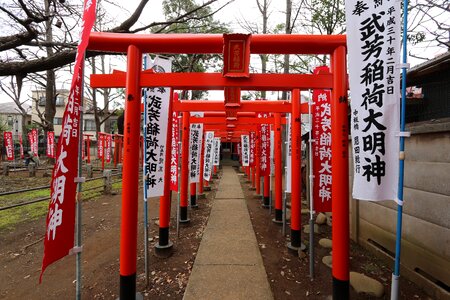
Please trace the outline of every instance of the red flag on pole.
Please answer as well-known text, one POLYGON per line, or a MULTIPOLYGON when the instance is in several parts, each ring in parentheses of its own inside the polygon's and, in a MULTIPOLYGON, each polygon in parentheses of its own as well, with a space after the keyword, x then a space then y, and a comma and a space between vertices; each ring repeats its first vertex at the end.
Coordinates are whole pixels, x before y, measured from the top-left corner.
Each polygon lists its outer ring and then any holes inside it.
POLYGON ((109 163, 111 162, 112 144, 112 138, 111 134, 106 134, 104 138, 105 138, 105 142, 106 148, 105 150, 106 162, 109 163))
MULTIPOLYGON (((178 163, 179 143, 178 145, 179 139, 179 121, 177 112, 172 112, 172 131, 171 152, 170 175, 170 191, 178 191, 178 163)), ((175 98, 177 95, 175 92, 175 98)))
POLYGON ((6 151, 7 160, 9 161, 13 161, 14 159, 14 148, 13 141, 12 132, 4 132, 4 144, 6 151))
POLYGON ((54 133, 53 131, 49 131, 48 133, 47 131, 47 157, 52 158, 54 158, 55 157, 54 152, 54 133))
POLYGON ((97 157, 98 159, 102 159, 104 155, 104 148, 103 150, 104 141, 105 137, 103 133, 99 132, 98 134, 97 151, 97 157))
MULTIPOLYGON (((314 208, 315 212, 331 212, 332 208, 331 188, 332 184, 331 155, 331 144, 332 140, 331 135, 331 90, 314 90, 312 95, 314 104, 312 107, 312 129, 314 141, 313 152, 313 164, 314 182, 313 186, 314 208)), ((321 66, 314 69, 314 74, 318 74, 320 72, 329 72, 328 66, 321 66)))
POLYGON ((22 134, 19 134, 19 138, 20 154, 20 158, 22 159, 24 158, 23 143, 22 134))
MULTIPOLYGON (((260 124, 262 125, 258 125, 261 135, 261 143, 260 164, 261 176, 269 176, 270 174, 270 125, 268 124, 260 124)), ((266 113, 259 114, 258 118, 268 118, 270 114, 266 113)))
POLYGON ((75 182, 78 172, 78 149, 79 139, 80 109, 82 96, 84 56, 88 43, 88 39, 95 20, 96 6, 96 0, 85 0, 84 5, 83 18, 80 39, 75 60, 74 74, 72 79, 68 102, 65 109, 61 135, 58 141, 56 160, 53 170, 51 185, 51 198, 46 223, 46 232, 44 242, 44 254, 41 273, 39 282, 41 282, 43 273, 48 265, 67 255, 74 245, 75 206, 76 188, 77 183, 75 182))

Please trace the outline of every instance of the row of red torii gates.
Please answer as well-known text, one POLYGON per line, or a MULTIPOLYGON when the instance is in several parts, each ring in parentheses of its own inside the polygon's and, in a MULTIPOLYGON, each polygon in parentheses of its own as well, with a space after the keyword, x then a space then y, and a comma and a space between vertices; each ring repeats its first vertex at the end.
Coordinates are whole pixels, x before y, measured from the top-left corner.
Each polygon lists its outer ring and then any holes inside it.
MULTIPOLYGON (((291 240, 290 247, 297 248, 301 246, 300 234, 301 230, 301 113, 307 113, 307 106, 300 105, 300 91, 312 89, 328 89, 332 90, 331 109, 332 120, 331 129, 333 142, 331 147, 333 178, 332 193, 333 201, 332 205, 333 221, 332 231, 333 245, 333 299, 349 299, 349 227, 348 142, 346 48, 346 37, 342 35, 290 35, 152 34, 147 35, 102 33, 91 33, 88 50, 127 53, 127 72, 91 75, 91 88, 126 88, 125 103, 122 209, 120 248, 120 299, 134 299, 136 291, 136 269, 138 212, 140 117, 141 113, 141 89, 147 87, 168 87, 181 90, 225 90, 225 101, 202 100, 188 101, 172 98, 169 110, 183 113, 180 212, 180 222, 187 221, 188 191, 188 154, 190 111, 204 111, 205 116, 191 121, 204 124, 205 131, 212 130, 219 136, 232 140, 249 131, 255 131, 258 123, 273 123, 275 140, 275 210, 281 209, 281 136, 282 114, 291 113, 292 180, 291 187, 291 240), (313 54, 330 55, 331 72, 324 74, 265 74, 247 73, 251 54, 313 54), (142 71, 142 53, 169 54, 224 54, 224 73, 155 73, 150 70, 142 71), (292 101, 240 101, 240 90, 291 91, 292 101), (271 117, 264 119, 254 117, 259 112, 271 113, 271 117)), ((163 246, 168 243, 169 213, 170 201, 169 180, 165 180, 165 191, 160 200, 160 242, 163 246)), ((170 159, 166 159, 166 170, 169 170, 170 159)), ((259 180, 258 168, 253 172, 259 180)), ((167 130, 171 133, 171 121, 167 130)), ((170 156, 170 151, 166 151, 166 158, 170 156)))

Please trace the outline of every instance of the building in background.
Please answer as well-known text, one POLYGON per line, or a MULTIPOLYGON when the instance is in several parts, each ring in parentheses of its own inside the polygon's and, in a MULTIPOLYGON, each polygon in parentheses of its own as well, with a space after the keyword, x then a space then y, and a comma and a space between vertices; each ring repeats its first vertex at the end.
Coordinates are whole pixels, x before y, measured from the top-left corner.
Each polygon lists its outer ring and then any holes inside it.
POLYGON ((21 133, 26 133, 26 129, 22 127, 24 126, 31 125, 31 106, 27 104, 23 104, 23 107, 27 113, 27 115, 23 116, 15 103, 11 101, 11 102, 2 103, 0 106, 0 120, 1 128, 6 131, 11 131, 15 140, 21 133))
MULTIPOLYGON (((55 134, 55 137, 59 137, 62 129, 62 122, 65 108, 68 101, 69 90, 62 89, 56 91, 57 96, 56 99, 56 111, 53 122, 55 134)), ((92 135, 92 140, 96 141, 96 128, 94 110, 92 99, 84 98, 84 105, 86 113, 83 116, 83 130, 84 134, 92 135)), ((41 116, 43 116, 45 111, 45 105, 46 101, 45 94, 45 90, 34 90, 32 93, 32 123, 41 123, 41 116)), ((113 115, 100 125, 100 132, 105 132, 105 128, 111 128, 108 133, 112 133, 117 132, 117 115, 113 115)))

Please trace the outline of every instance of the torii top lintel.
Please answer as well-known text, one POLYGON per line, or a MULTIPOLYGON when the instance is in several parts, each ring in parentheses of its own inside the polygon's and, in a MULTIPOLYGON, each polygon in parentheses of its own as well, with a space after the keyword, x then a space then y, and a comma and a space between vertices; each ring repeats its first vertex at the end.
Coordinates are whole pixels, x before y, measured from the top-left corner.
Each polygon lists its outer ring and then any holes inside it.
MULTIPOLYGON (((89 39, 88 50, 126 53, 129 46, 133 45, 139 48, 142 52, 157 53, 188 54, 196 53, 199 54, 219 54, 223 52, 224 40, 224 35, 220 34, 134 34, 118 33, 92 32, 89 39)), ((250 52, 254 54, 331 54, 337 47, 346 45, 346 35, 310 35, 288 34, 255 34, 251 36, 250 52)))

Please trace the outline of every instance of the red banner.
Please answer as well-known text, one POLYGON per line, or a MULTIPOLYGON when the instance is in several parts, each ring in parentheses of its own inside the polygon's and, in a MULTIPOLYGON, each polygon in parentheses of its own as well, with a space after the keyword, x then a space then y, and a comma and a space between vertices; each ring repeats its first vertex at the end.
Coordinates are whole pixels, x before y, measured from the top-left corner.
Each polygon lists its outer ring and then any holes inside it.
POLYGON ((32 129, 31 132, 28 133, 28 138, 30 146, 30 151, 33 157, 34 156, 38 156, 38 138, 37 129, 32 129))
MULTIPOLYGON (((261 143, 260 164, 261 176, 269 176, 270 174, 270 125, 268 124, 260 124, 262 125, 258 125, 260 131, 261 137, 261 143)), ((264 113, 257 116, 260 118, 266 118, 270 117, 268 113, 264 113)))
POLYGON ((86 147, 85 142, 86 144, 86 136, 83 136, 82 143, 82 158, 83 162, 85 159, 86 154, 85 156, 86 147))
POLYGON ((105 152, 106 162, 111 162, 112 144, 112 138, 111 134, 106 134, 104 138, 105 138, 105 152))
POLYGON ((104 155, 105 135, 103 133, 99 132, 98 134, 97 149, 97 157, 98 159, 102 159, 104 155))
POLYGON ((54 149, 54 133, 53 131, 49 131, 48 133, 47 131, 47 157, 52 158, 56 157, 55 156, 54 149))
POLYGON ((250 148, 249 163, 250 167, 255 167, 255 155, 256 137, 256 133, 254 132, 250 132, 250 148))
POLYGON ((6 156, 8 161, 13 161, 14 159, 14 146, 12 132, 4 132, 4 144, 6 152, 6 156))
POLYGON ((23 143, 22 134, 19 134, 19 138, 20 154, 20 158, 23 159, 24 157, 23 143))
POLYGON ((179 124, 178 113, 173 111, 172 116, 172 131, 171 152, 170 175, 170 190, 173 191, 178 191, 178 167, 179 137, 179 124))
POLYGON ((75 60, 74 73, 69 94, 68 102, 66 106, 63 118, 61 135, 58 141, 56 160, 53 170, 51 185, 51 198, 46 223, 46 231, 44 243, 44 254, 40 279, 41 283, 43 273, 48 265, 67 255, 74 245, 75 206, 76 190, 77 184, 74 179, 78 176, 78 166, 80 123, 80 107, 82 104, 82 97, 84 56, 88 43, 89 35, 95 21, 96 9, 96 0, 85 0, 80 39, 75 60))
MULTIPOLYGON (((312 126, 314 142, 313 151, 313 166, 314 180, 313 184, 314 208, 315 212, 331 212, 332 208, 331 185, 332 187, 331 153, 331 90, 313 90, 313 95, 312 95, 314 104, 312 107, 312 126)), ((324 66, 315 69, 313 73, 317 74, 324 71, 328 72, 328 67, 324 66)))

